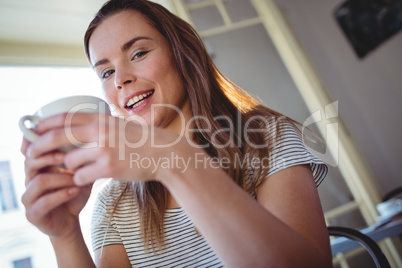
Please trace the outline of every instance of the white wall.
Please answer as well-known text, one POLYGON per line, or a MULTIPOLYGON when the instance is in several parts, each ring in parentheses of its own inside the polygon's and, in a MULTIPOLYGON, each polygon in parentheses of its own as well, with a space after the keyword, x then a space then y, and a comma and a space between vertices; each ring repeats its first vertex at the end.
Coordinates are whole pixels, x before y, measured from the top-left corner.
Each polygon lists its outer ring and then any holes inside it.
POLYGON ((339 112, 352 138, 360 149, 378 181, 380 193, 385 193, 402 184, 402 125, 400 117, 402 113, 402 33, 400 32, 362 59, 358 58, 335 20, 333 14, 335 8, 345 1, 342 0, 276 0, 277 4, 281 7, 295 33, 317 69, 327 89, 333 100, 339 100, 339 112))

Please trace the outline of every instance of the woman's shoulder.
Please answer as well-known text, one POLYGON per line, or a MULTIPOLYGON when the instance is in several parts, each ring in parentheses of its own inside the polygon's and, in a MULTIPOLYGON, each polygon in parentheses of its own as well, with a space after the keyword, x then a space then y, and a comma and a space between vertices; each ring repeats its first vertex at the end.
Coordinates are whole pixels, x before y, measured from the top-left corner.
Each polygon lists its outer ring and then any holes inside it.
POLYGON ((284 117, 274 117, 268 119, 268 122, 265 135, 266 141, 270 148, 270 167, 268 175, 270 175, 282 169, 297 165, 309 164, 313 173, 317 186, 320 184, 327 174, 328 168, 324 161, 319 158, 319 155, 315 154, 315 150, 308 145, 307 140, 311 138, 302 131, 298 129, 295 123, 284 117))
POLYGON ((122 182, 115 180, 111 179, 103 183, 100 187, 102 187, 98 192, 95 200, 92 215, 92 222, 96 227, 101 223, 107 222, 112 219, 112 215, 124 213, 129 210, 131 212, 136 210, 135 204, 128 190, 128 183, 122 182))
POLYGON ((107 207, 117 199, 121 197, 125 192, 127 187, 127 183, 123 183, 119 181, 111 179, 101 183, 100 187, 102 188, 98 191, 97 198, 98 204, 99 202, 102 204, 107 207))

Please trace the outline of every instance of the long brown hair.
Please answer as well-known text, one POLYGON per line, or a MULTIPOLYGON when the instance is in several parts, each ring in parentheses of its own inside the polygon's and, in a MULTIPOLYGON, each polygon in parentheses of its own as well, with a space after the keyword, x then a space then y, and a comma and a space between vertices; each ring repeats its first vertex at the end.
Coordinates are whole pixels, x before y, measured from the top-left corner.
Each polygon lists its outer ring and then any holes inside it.
MULTIPOLYGON (((228 175, 242 188, 251 193, 257 188, 268 171, 264 169, 258 169, 255 176, 256 180, 248 181, 245 175, 247 166, 236 165, 236 160, 245 158, 246 152, 257 157, 268 156, 272 147, 268 144, 262 148, 256 149, 249 146, 242 132, 246 121, 249 128, 256 129, 267 126, 264 118, 284 119, 294 122, 281 114, 262 105, 255 99, 224 76, 217 68, 209 56, 199 35, 188 23, 171 13, 162 6, 145 0, 112 0, 104 4, 90 24, 86 32, 84 41, 86 55, 90 60, 89 47, 90 36, 94 31, 106 18, 125 10, 134 10, 140 12, 148 22, 166 38, 171 48, 176 66, 180 74, 190 102, 192 114, 195 118, 195 127, 200 130, 210 128, 210 132, 201 131, 195 132, 194 141, 206 147, 205 151, 212 157, 229 159, 229 164, 224 168, 228 175), (223 116, 226 120, 215 120, 223 116), (224 144, 230 144, 230 146, 218 146, 224 144), (207 118, 209 122, 199 118, 207 118), (231 131, 221 131, 223 128, 231 131)), ((141 231, 144 245, 152 245, 153 249, 162 247, 164 242, 163 227, 164 214, 167 208, 168 193, 166 189, 161 183, 153 181, 149 182, 135 182, 127 183, 126 191, 131 191, 139 210, 141 231)), ((246 138, 254 144, 266 144, 264 133, 260 132, 250 132, 246 138)))

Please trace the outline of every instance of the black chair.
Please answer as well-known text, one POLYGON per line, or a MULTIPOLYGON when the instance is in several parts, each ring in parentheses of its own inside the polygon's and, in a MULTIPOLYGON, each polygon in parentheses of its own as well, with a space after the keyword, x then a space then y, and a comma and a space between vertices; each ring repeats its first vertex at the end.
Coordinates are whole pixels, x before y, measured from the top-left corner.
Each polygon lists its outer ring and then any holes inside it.
POLYGON ((396 196, 400 196, 398 195, 402 194, 402 186, 400 187, 399 187, 387 193, 382 200, 383 202, 387 201, 392 198, 396 196))
POLYGON ((389 268, 391 267, 386 257, 378 245, 373 239, 357 230, 352 228, 335 226, 329 226, 328 231, 330 236, 343 237, 353 240, 357 242, 363 246, 368 252, 371 256, 376 266, 380 268, 389 268))

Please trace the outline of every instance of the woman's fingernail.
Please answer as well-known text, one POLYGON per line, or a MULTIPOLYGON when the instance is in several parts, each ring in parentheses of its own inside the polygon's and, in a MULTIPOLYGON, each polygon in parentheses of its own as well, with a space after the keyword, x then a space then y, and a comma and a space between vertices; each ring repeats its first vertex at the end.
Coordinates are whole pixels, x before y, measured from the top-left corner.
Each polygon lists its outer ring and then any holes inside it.
POLYGON ((64 159, 64 154, 60 153, 56 153, 55 156, 55 160, 58 162, 62 162, 64 159))
POLYGON ((77 174, 74 174, 73 180, 74 180, 75 185, 80 186, 82 186, 83 185, 81 181, 80 182, 80 178, 77 177, 77 174))
POLYGON ((27 157, 31 157, 31 145, 29 145, 26 152, 27 157))
POLYGON ((74 188, 70 188, 68 191, 69 196, 70 195, 74 195, 78 193, 79 189, 78 187, 72 187, 74 188))

